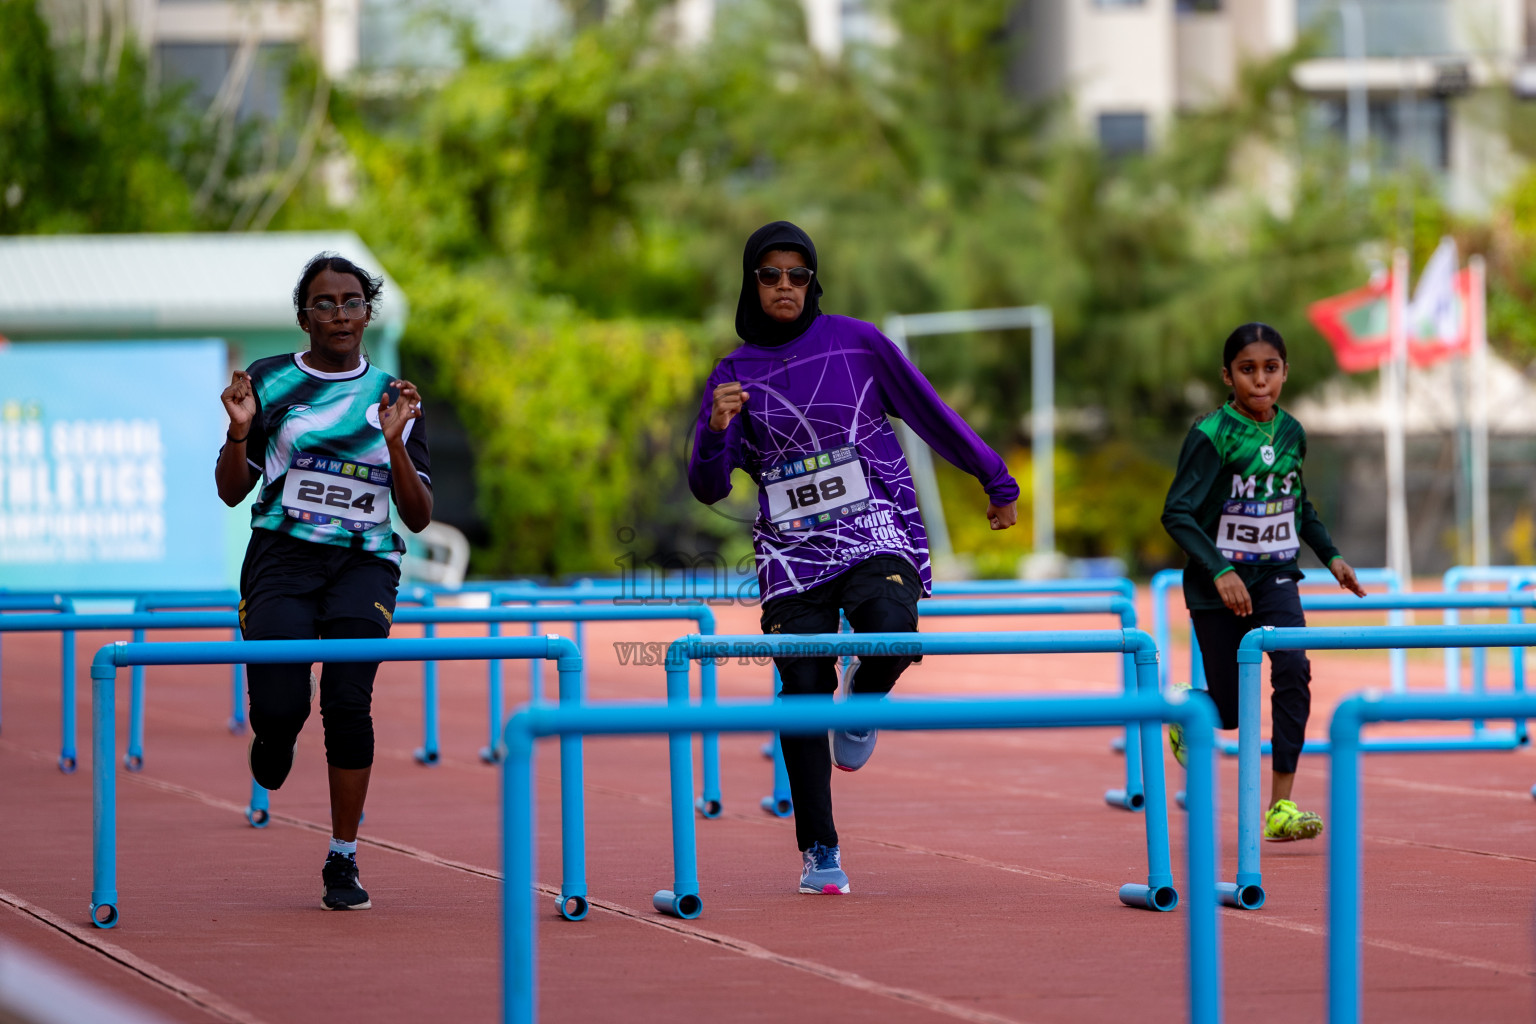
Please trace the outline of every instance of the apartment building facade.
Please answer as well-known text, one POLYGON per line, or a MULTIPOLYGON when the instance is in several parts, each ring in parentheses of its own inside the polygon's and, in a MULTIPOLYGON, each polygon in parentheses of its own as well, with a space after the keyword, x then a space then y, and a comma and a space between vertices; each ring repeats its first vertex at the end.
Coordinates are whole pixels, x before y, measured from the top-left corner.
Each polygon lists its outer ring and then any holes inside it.
POLYGON ((1311 100, 1310 123, 1319 132, 1331 133, 1357 153, 1359 173, 1414 162, 1442 179, 1449 202, 1463 209, 1479 209, 1506 185, 1515 168, 1496 124, 1469 99, 1480 86, 1509 87, 1516 94, 1536 91, 1530 51, 1536 39, 1536 4, 1528 0, 1025 0, 1016 21, 1021 48, 1014 81, 1027 95, 1069 95, 1076 124, 1112 153, 1136 153, 1155 145, 1177 113, 1215 103, 1235 87, 1242 64, 1286 53, 1306 38, 1315 44, 1314 56, 1298 65, 1294 79, 1311 100))

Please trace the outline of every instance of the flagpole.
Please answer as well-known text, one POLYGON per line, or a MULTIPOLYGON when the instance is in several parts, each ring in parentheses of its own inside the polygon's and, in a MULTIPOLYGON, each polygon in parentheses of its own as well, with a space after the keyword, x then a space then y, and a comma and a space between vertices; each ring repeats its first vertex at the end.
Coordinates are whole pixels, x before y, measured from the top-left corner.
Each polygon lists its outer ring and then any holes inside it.
POLYGON ((1486 267, 1482 256, 1474 255, 1469 260, 1471 283, 1469 300, 1471 440, 1471 502, 1473 565, 1488 566, 1490 559, 1488 398, 1487 394, 1488 360, 1486 322, 1486 267))
POLYGON ((1394 254, 1389 303, 1389 358, 1382 366, 1382 390, 1387 493, 1387 564, 1407 586, 1411 587, 1411 562, 1406 503, 1405 468, 1405 422, 1407 351, 1407 292, 1410 257, 1405 249, 1397 249, 1394 254))

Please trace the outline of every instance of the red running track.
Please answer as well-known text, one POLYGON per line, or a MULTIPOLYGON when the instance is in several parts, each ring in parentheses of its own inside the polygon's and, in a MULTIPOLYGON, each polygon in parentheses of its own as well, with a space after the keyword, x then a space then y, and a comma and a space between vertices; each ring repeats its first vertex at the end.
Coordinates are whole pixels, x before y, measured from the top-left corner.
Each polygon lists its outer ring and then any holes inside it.
MULTIPOLYGON (((704 917, 685 923, 652 912, 649 894, 671 882, 665 746, 660 738, 590 740, 587 745, 591 917, 575 925, 548 913, 540 928, 543 1020, 1170 1022, 1185 1016, 1184 915, 1129 910, 1116 902, 1115 887, 1145 874, 1140 817, 1104 806, 1101 793, 1123 776, 1107 730, 885 735, 869 768, 834 780, 850 897, 800 897, 792 826, 756 809, 771 783, 759 736, 722 737, 724 817, 698 825, 704 917)), ((499 988, 498 772, 475 758, 485 739, 483 665, 443 664, 443 763, 427 769, 410 760, 420 731, 419 667, 384 666, 375 699, 379 754, 359 858, 375 909, 351 915, 321 911, 319 873, 329 829, 318 713, 304 731, 291 781, 273 797, 274 823, 263 831, 245 825, 245 739, 225 733, 229 677, 223 668, 150 668, 146 769, 119 777, 121 926, 105 933, 88 925, 90 784, 88 743, 77 776, 57 772, 57 637, 4 638, 4 732, 0 739, 0 938, 20 943, 173 1021, 495 1021, 499 988)), ((1372 1021, 1527 1020, 1533 1019, 1532 894, 1536 886, 1536 756, 1519 753, 1372 756, 1367 763, 1366 1011, 1372 1021)), ((1325 851, 1322 841, 1264 848, 1269 905, 1257 912, 1222 911, 1228 1020, 1322 1019, 1325 851)), ((1113 690, 1120 684, 1113 656, 932 658, 903 677, 901 693, 1113 690)), ((592 699, 660 697, 661 669, 619 665, 613 641, 671 639, 683 625, 590 625, 592 699)), ((1342 693, 1387 682, 1386 655, 1329 654, 1315 658, 1313 735, 1323 735, 1332 705, 1342 693)), ((558 870, 557 763, 549 745, 540 759, 540 882, 552 888, 558 870)), ((1235 763, 1222 764, 1224 874, 1235 864, 1235 763)), ((723 693, 761 696, 769 687, 766 668, 731 665, 720 670, 723 693)), ((1326 760, 1303 760, 1297 797, 1326 814, 1326 760)), ((1438 653, 1413 656, 1413 686, 1440 685, 1438 653)), ((756 609, 721 612, 721 631, 755 632, 756 609)), ((928 630, 997 629, 1002 619, 929 620, 928 630)), ((1100 619, 1025 619, 1025 628, 1102 628, 1100 619)), ((1175 873, 1182 885, 1182 820, 1173 810, 1175 873)), ((525 669, 509 666, 509 703, 525 691, 525 669)), ((99 644, 117 636, 81 635, 82 667, 99 644)), ((79 716, 88 737, 89 688, 81 684, 79 716)))

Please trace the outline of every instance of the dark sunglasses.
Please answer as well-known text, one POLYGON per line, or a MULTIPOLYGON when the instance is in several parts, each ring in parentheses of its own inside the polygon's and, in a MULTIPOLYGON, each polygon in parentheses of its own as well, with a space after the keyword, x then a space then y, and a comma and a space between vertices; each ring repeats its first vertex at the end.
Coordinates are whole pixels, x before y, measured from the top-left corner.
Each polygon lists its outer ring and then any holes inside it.
POLYGON ((797 267, 791 268, 786 271, 778 267, 770 266, 756 268, 755 275, 760 284, 771 287, 776 285, 780 282, 781 276, 787 275, 789 284, 796 288, 805 288, 810 282, 814 273, 811 269, 804 267, 797 267))

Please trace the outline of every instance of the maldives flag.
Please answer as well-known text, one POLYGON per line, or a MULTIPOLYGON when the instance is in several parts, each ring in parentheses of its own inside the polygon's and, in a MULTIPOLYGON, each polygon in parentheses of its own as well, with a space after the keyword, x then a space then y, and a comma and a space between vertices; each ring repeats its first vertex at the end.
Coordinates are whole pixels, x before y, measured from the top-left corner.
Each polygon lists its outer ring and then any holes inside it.
MULTIPOLYGON (((1341 370, 1351 373, 1377 369, 1390 355, 1389 319, 1390 273, 1366 286, 1312 303, 1308 311, 1309 318, 1333 349, 1341 370)), ((1409 357, 1415 366, 1427 366, 1450 356, 1467 352, 1470 346, 1470 309, 1471 271, 1461 270, 1453 275, 1454 294, 1450 314, 1446 316, 1417 318, 1409 311, 1409 357)))

